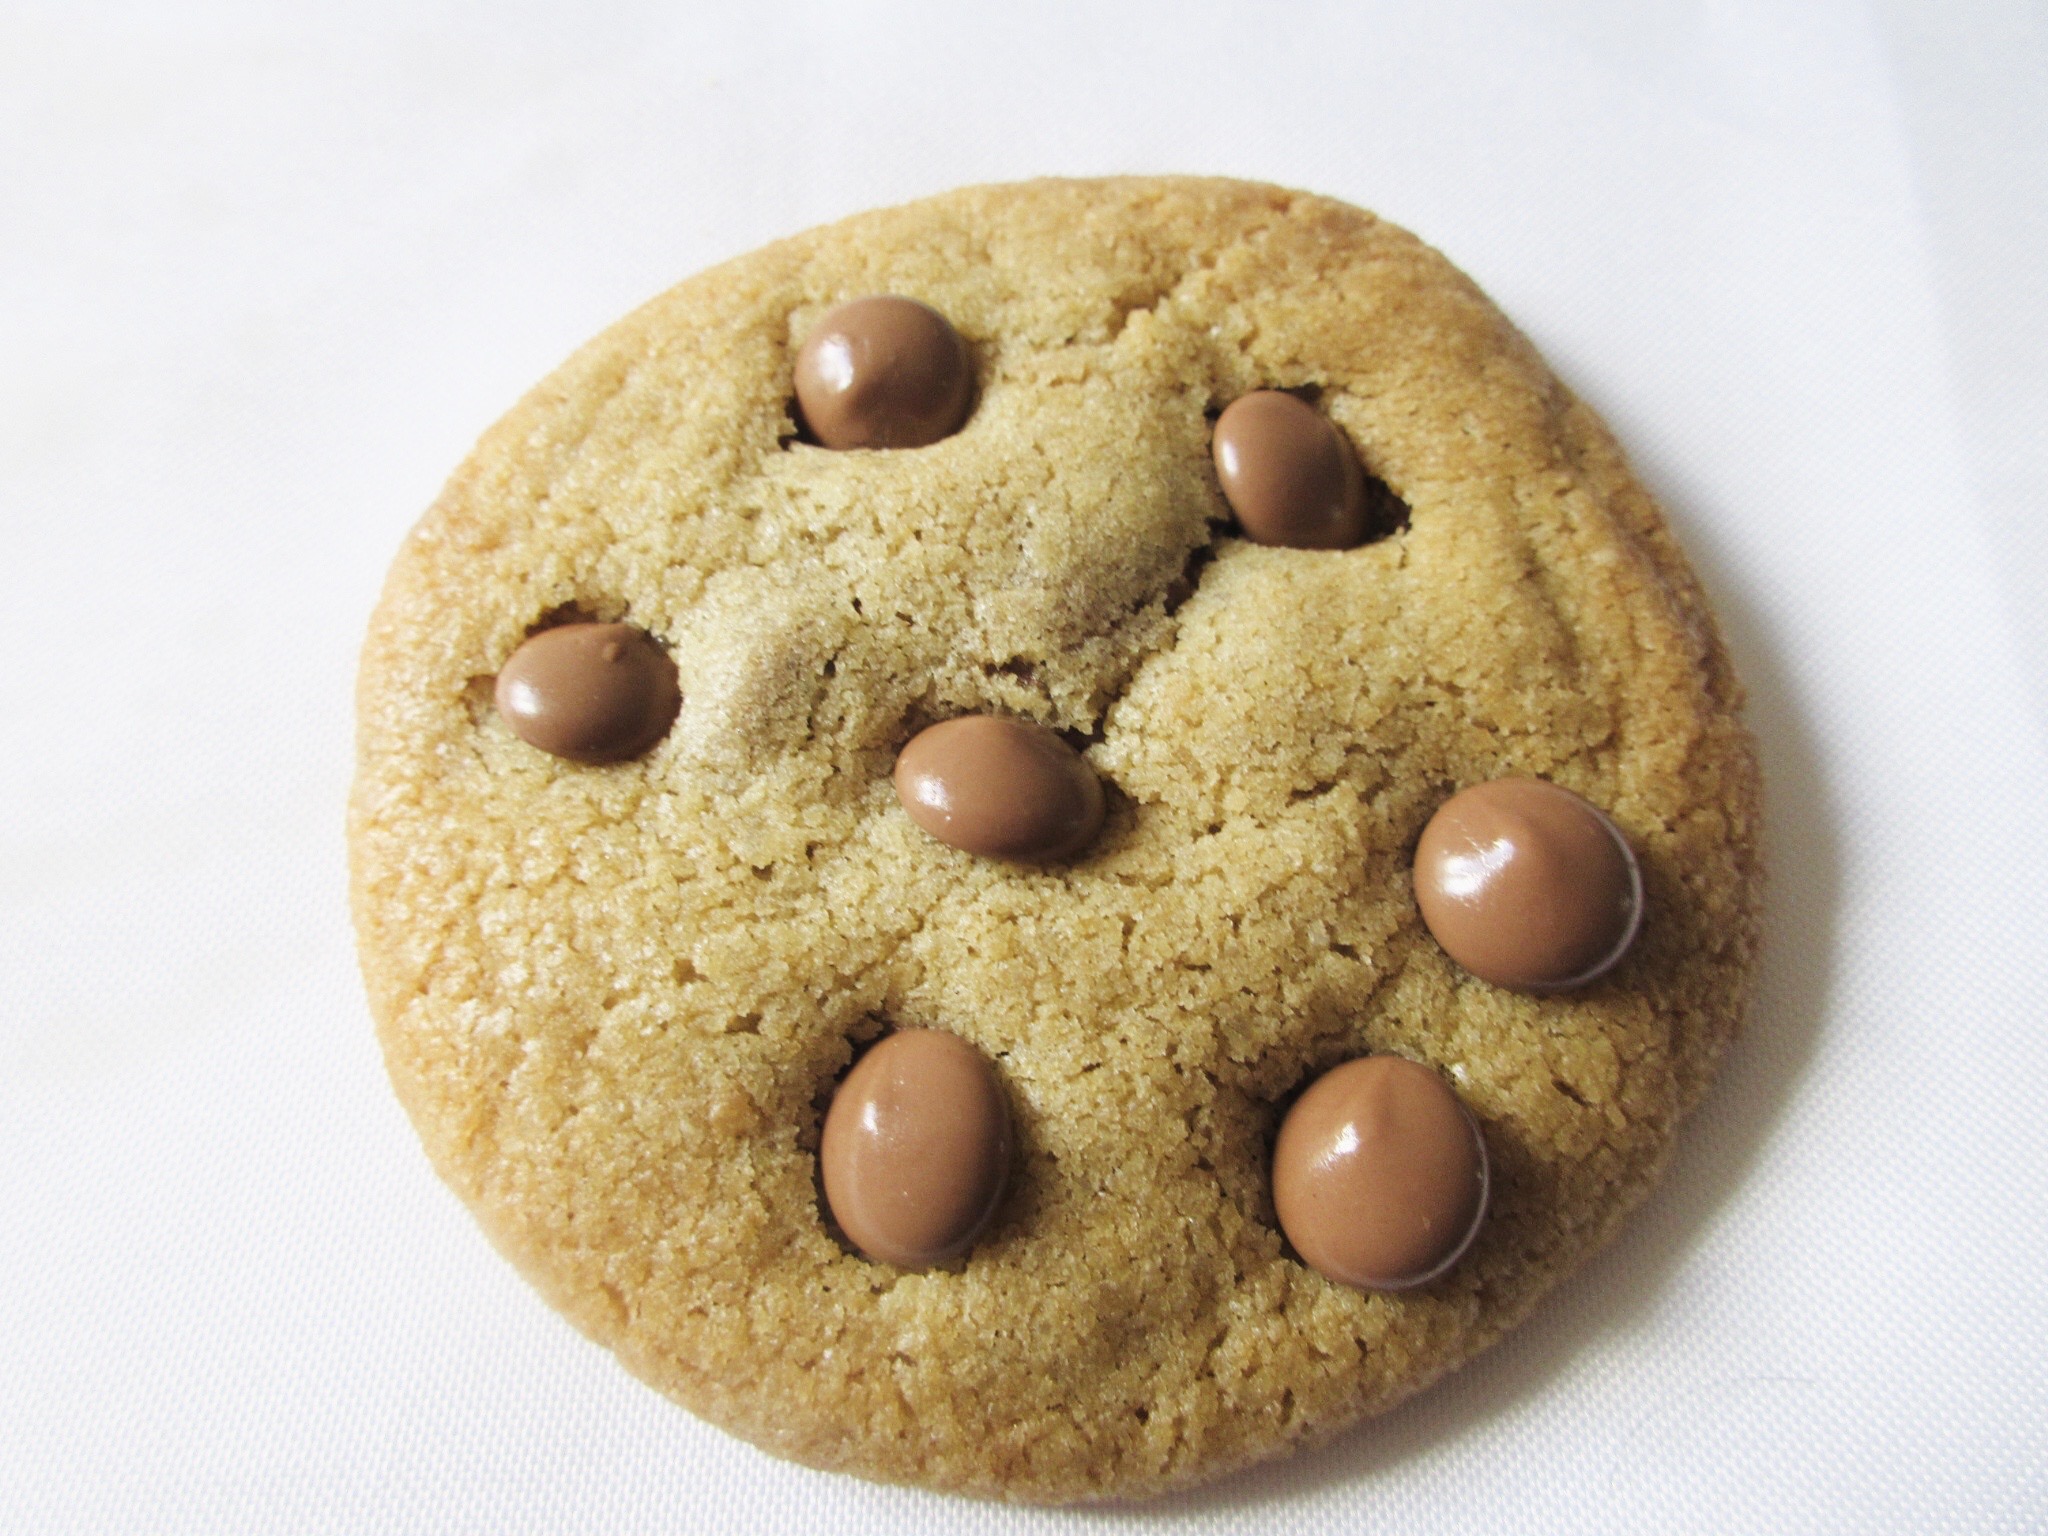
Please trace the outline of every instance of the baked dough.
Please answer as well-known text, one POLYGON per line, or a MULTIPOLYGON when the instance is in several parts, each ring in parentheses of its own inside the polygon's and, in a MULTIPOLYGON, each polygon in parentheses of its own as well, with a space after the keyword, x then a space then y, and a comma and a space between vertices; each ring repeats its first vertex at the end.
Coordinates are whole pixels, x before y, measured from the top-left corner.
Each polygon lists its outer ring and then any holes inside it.
POLYGON ((1758 775, 1734 676, 1692 575, 1607 433, 1470 281, 1412 235, 1337 201, 1231 180, 1141 178, 974 187, 793 237, 684 282, 589 343, 488 433, 401 549, 364 649, 350 843, 362 966, 393 1083, 439 1172, 546 1297, 653 1386, 768 1451, 870 1477, 1038 1502, 1154 1492, 1221 1473, 1388 1408, 1499 1337, 1645 1194, 1745 1006, 1758 928, 1758 775), (1286 1099, 1320 1071, 1365 1053, 1396 1053, 1439 1070, 1478 1119, 1492 1163, 1492 1209, 1472 1250, 1440 1281, 1399 1294, 1350 1290, 1301 1265, 1276 1229, 1267 1160, 1286 1099), (1465 975, 1428 936, 1410 888, 1410 858, 1429 814, 1457 788, 1512 773, 1556 781, 1608 812, 1640 858, 1648 915, 1626 961, 1583 991, 1526 996, 1465 975), (953 1031, 986 1053, 1009 1093, 1017 1150, 1008 1196, 967 1255, 922 1273, 871 1262, 844 1245, 821 1212, 815 1157, 823 1108, 859 1046, 891 1028, 953 1031), (1022 716, 1068 733, 1108 791, 1102 835, 1072 861, 1043 867, 978 857, 920 832, 890 787, 894 754, 922 726, 972 711, 1022 716), (951 319, 973 351, 976 400, 962 430, 926 447, 838 452, 803 441, 792 407, 792 359, 814 320, 845 299, 911 295, 951 319), (1408 511, 1400 531, 1346 551, 1267 548, 1234 536, 1209 456, 1216 412, 1259 388, 1310 397, 1408 511), (668 648, 683 696, 673 728, 639 758, 588 766, 536 751, 496 715, 492 677, 535 627, 568 618, 631 622, 668 648))

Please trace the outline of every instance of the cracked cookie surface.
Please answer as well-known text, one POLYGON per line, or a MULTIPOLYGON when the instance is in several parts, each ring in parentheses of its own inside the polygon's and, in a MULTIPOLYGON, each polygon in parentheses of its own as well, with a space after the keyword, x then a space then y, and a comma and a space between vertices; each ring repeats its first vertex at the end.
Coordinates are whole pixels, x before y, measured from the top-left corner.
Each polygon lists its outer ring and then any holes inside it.
POLYGON ((1608 436, 1473 285, 1415 238, 1344 204, 1241 182, 1136 178, 974 188, 786 240, 685 282, 591 342, 491 430, 405 544, 365 647, 350 848, 362 963, 392 1079, 438 1169, 542 1292, 639 1375, 706 1417, 782 1455, 870 1476, 1034 1501, 1149 1492, 1211 1476, 1392 1405, 1491 1341, 1591 1250, 1647 1189, 1742 1011, 1756 942, 1758 783, 1733 676, 1691 575, 1608 436), (1423 1289, 1371 1294, 1304 1268, 1276 1228, 1267 1163, 1286 1098, 1323 1070, 1368 1052, 1403 1055, 1440 1071, 1479 1121, 1492 1163, 1492 1214, 1460 1264, 1423 1289), (1648 915, 1624 963, 1584 991, 1524 996, 1465 975, 1428 936, 1409 883, 1422 825, 1456 788, 1513 773, 1556 781, 1605 809, 1639 856, 1648 915), (997 1066, 1015 1127, 1010 1191, 967 1255, 921 1273, 869 1262, 830 1230, 815 1183, 822 1107, 859 1047, 890 1029, 951 1031, 997 1066), (928 724, 976 711, 1035 719, 1082 747, 1108 796, 1102 833, 1071 862, 1040 868, 985 859, 922 834, 891 791, 895 753, 928 724), (975 403, 959 432, 918 448, 836 452, 805 441, 791 403, 794 355, 821 314, 871 293, 909 294, 951 319, 973 352, 975 403), (1345 551, 1269 548, 1235 537, 1210 459, 1211 422, 1233 399, 1272 388, 1308 395, 1409 513, 1399 531, 1345 551), (682 701, 667 735, 629 762, 572 764, 521 741, 492 708, 493 677, 535 628, 569 618, 632 623, 673 657, 682 701))

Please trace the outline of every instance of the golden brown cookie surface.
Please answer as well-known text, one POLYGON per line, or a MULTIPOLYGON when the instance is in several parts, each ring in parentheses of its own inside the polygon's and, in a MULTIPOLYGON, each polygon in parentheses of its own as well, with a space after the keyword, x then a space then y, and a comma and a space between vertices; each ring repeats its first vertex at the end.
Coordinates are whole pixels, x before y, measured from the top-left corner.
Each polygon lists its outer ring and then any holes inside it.
POLYGON ((1734 681, 1690 574, 1605 432, 1469 282, 1414 238, 1343 204, 1240 182, 1142 179, 975 188, 801 235, 687 281, 590 343, 489 433, 400 552, 365 649, 351 843, 363 965, 393 1080, 439 1170, 543 1292, 640 1375, 712 1420, 782 1454, 872 1476, 1032 1500, 1146 1492, 1211 1475, 1393 1404, 1499 1335, 1643 1194, 1741 1013, 1755 944, 1757 784, 1734 681), (1301 1265, 1276 1228, 1267 1159, 1287 1096, 1340 1061, 1393 1053, 1436 1068, 1478 1119, 1491 1160, 1491 1210, 1472 1249, 1441 1280, 1398 1294, 1350 1290, 1301 1265), (1646 916, 1627 958, 1583 990, 1527 996, 1467 976, 1429 937, 1409 883, 1422 826, 1455 789, 1512 774, 1563 784, 1611 816, 1640 861, 1646 916), (869 1261, 842 1243, 821 1212, 815 1163, 823 1109, 858 1048, 890 1028, 957 1033, 993 1062, 1009 1098, 1016 1157, 1003 1203, 965 1256, 920 1274, 869 1261), (986 858, 925 833, 891 787, 896 752, 934 722, 975 713, 1025 717, 1069 734, 1105 788, 1108 817, 1088 847, 1058 863, 986 858), (815 322, 848 299, 914 297, 958 328, 976 372, 965 424, 924 447, 841 451, 806 442, 792 406, 794 357, 815 322), (1407 526, 1342 551, 1267 546, 1236 536, 1212 460, 1211 421, 1235 399, 1272 388, 1308 396, 1407 511, 1407 526), (496 713, 493 679, 535 628, 569 619, 628 623, 673 657, 682 705, 642 756, 594 765, 540 751, 496 713))

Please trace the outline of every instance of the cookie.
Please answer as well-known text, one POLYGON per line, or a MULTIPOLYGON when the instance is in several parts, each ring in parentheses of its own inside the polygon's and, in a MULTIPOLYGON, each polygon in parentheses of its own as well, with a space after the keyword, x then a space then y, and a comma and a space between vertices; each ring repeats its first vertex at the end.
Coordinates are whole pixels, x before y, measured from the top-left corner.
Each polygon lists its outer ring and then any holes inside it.
POLYGON ((489 432, 400 551, 364 649, 350 841, 362 966, 392 1079, 436 1168, 546 1297, 645 1380, 727 1430, 813 1466, 1035 1502, 1150 1493, 1222 1473, 1387 1409, 1492 1342, 1600 1243, 1649 1188, 1744 1008, 1758 929, 1758 777, 1734 676, 1693 577, 1610 437, 1469 280, 1409 234, 1336 201, 1228 180, 1122 179, 973 188, 791 238, 680 284, 590 343, 489 432))

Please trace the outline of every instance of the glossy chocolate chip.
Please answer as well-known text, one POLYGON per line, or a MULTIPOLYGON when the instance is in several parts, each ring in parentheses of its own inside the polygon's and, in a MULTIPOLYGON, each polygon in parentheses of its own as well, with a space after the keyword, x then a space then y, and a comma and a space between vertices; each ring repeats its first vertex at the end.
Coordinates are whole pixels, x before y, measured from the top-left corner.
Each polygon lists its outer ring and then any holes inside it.
POLYGON ((1027 861, 1050 861, 1069 857, 1094 840, 1104 820, 1104 799, 1100 782, 1086 761, 1050 729, 1027 720, 971 714, 920 731, 900 752, 894 771, 894 786, 911 819, 938 840, 973 854, 1027 861))
POLYGON ((972 401, 973 373, 966 343, 948 320, 929 306, 904 297, 881 295, 853 300, 828 312, 804 339, 795 363, 795 392, 803 424, 817 441, 830 449, 907 448, 929 445, 956 432, 965 421, 972 401))
POLYGON ((1332 422, 1298 397, 1279 391, 1260 391, 1239 398, 1223 411, 1213 430, 1212 455, 1224 493, 1246 536, 1259 543, 1301 549, 1344 549, 1365 542, 1371 521, 1363 471, 1348 442, 1332 422))
POLYGON ((500 715, 522 740, 553 755, 582 763, 606 763, 637 756, 664 736, 681 706, 676 669, 669 657, 645 632, 624 623, 572 623, 533 633, 513 654, 496 677, 495 698, 500 715))
POLYGON ((1398 1290, 1426 1284, 1449 1270, 1470 1246, 1483 1221, 1489 1193, 1489 1169, 1484 1141, 1470 1113, 1436 1072, 1401 1057, 1371 1056, 1344 1063, 1323 1075, 1298 1099, 1283 1123, 1272 1158, 1275 1208, 1285 1235, 1305 1262, 1332 1281, 1367 1290, 1398 1290))
POLYGON ((1640 926, 1644 898, 1639 868, 1624 836, 1601 811, 1568 790, 1538 779, 1504 778, 1468 787, 1441 805, 1424 830, 1414 860, 1414 886, 1418 906, 1433 936, 1454 961, 1478 977, 1504 987, 1543 993, 1587 984, 1610 970, 1625 955, 1640 926))
POLYGON ((833 1218, 850 1241, 871 1259, 917 1270, 953 1257, 969 1247, 999 1205, 1010 1169, 1012 1138, 1008 1106, 992 1066, 981 1052, 958 1036, 932 1030, 905 1030, 885 1037, 859 1060, 835 1094, 825 1119, 819 1153, 824 1193, 833 1218))

